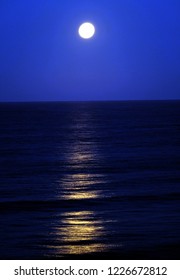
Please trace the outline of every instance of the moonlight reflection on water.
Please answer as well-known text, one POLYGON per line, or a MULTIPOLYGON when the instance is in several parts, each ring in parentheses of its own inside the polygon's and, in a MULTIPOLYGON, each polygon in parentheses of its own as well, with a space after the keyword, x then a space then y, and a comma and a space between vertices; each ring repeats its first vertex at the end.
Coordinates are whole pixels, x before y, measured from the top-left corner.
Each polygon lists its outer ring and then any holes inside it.
POLYGON ((55 227, 54 229, 56 245, 48 247, 55 250, 54 254, 57 256, 60 255, 73 255, 90 253, 101 252, 105 249, 101 241, 102 236, 103 238, 103 230, 104 232, 103 222, 95 217, 95 213, 91 211, 81 211, 77 212, 73 211, 71 212, 66 212, 61 215, 61 224, 59 227, 55 227), (59 247, 58 245, 59 242, 59 247))

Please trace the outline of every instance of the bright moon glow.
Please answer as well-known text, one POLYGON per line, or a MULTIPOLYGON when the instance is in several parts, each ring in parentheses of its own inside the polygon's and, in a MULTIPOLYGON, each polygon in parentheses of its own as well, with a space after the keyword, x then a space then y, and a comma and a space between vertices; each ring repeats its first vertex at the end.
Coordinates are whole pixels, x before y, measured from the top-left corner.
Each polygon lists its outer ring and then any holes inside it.
POLYGON ((79 34, 82 38, 87 39, 91 38, 94 34, 95 33, 95 29, 94 25, 88 22, 84 23, 79 27, 79 34))

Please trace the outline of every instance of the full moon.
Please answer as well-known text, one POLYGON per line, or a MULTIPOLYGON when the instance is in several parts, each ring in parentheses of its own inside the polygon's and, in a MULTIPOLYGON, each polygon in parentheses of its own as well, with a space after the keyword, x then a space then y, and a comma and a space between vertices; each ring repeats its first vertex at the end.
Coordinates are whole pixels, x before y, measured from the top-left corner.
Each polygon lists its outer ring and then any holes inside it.
POLYGON ((84 39, 88 39, 92 37, 93 37, 93 36, 95 33, 95 28, 93 24, 89 22, 86 22, 81 25, 80 26, 78 31, 81 38, 82 37, 84 39))

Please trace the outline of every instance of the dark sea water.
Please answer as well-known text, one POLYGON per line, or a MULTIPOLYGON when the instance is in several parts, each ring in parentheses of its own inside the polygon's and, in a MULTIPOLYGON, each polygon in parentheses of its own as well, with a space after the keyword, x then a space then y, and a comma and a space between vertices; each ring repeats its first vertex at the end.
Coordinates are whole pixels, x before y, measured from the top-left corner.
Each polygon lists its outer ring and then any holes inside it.
POLYGON ((179 259, 180 255, 180 101, 129 101, 125 102, 91 102, 23 103, 0 103, 0 259, 99 259, 179 259))

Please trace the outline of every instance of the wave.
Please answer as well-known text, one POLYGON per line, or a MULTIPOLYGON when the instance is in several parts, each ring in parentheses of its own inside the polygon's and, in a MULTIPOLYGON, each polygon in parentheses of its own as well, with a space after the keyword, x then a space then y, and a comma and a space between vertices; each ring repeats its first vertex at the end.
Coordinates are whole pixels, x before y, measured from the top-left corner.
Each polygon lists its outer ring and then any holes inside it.
POLYGON ((125 202, 129 203, 130 202, 157 202, 178 201, 180 200, 180 193, 165 193, 167 194, 147 195, 132 195, 116 196, 106 197, 91 199, 72 199, 64 200, 66 199, 50 200, 26 200, 8 201, 0 202, 0 208, 1 212, 8 211, 15 211, 13 210, 20 211, 40 211, 54 209, 61 209, 78 207, 79 208, 86 208, 89 206, 102 206, 102 204, 107 205, 107 203, 125 202))

